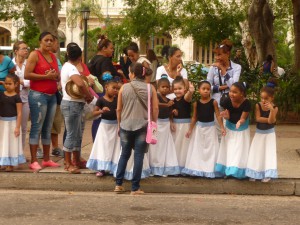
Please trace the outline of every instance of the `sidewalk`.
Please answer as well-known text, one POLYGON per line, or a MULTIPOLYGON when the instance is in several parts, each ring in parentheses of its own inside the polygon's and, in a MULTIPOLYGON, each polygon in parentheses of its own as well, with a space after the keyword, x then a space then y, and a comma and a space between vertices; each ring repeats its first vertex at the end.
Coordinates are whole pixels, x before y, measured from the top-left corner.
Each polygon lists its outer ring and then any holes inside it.
MULTIPOLYGON (((292 125, 278 125, 276 128, 277 138, 278 160, 278 167, 279 179, 268 183, 254 182, 250 182, 247 180, 225 179, 209 179, 190 177, 175 177, 161 178, 153 177, 145 179, 141 183, 143 189, 147 192, 182 193, 193 193, 214 194, 218 193, 272 195, 300 195, 300 155, 295 151, 300 148, 300 126, 292 125)), ((28 167, 28 163, 16 168, 14 173, 10 173, 0 172, 0 188, 27 189, 51 190, 74 191, 112 191, 114 187, 114 179, 110 176, 98 178, 94 175, 95 172, 87 169, 81 170, 83 174, 77 175, 72 175, 63 170, 63 159, 56 157, 50 157, 55 161, 61 164, 61 168, 47 168, 43 169, 38 173, 33 173, 28 167)), ((83 158, 88 159, 92 147, 91 122, 87 121, 83 141, 83 145, 82 154, 83 158)), ((26 158, 30 159, 29 148, 27 144, 25 151, 26 158)), ((130 182, 126 182, 125 186, 129 191, 130 187, 130 182)), ((251 126, 251 137, 256 127, 251 126)), ((62 134, 59 138, 59 143, 62 143, 62 134)))

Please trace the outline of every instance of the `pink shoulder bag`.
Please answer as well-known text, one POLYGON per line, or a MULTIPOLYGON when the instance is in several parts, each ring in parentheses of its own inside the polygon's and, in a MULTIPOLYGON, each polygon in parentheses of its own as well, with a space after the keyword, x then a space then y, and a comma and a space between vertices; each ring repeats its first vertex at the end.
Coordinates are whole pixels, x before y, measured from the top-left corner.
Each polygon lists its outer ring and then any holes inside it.
POLYGON ((157 124, 153 121, 151 121, 151 111, 150 104, 151 100, 150 95, 150 84, 147 84, 148 94, 148 124, 147 129, 146 142, 149 144, 156 144, 157 142, 157 124))

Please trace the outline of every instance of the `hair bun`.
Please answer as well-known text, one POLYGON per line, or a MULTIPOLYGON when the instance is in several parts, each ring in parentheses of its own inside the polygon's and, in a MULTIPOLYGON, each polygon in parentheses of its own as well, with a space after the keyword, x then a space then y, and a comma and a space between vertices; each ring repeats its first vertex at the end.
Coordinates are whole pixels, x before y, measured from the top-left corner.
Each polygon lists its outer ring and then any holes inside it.
POLYGON ((102 80, 106 82, 112 80, 113 78, 113 76, 109 73, 104 73, 102 77, 102 80))
POLYGON ((103 34, 101 35, 100 36, 98 40, 97 39, 97 43, 98 45, 100 41, 101 42, 103 40, 107 39, 107 37, 103 34))

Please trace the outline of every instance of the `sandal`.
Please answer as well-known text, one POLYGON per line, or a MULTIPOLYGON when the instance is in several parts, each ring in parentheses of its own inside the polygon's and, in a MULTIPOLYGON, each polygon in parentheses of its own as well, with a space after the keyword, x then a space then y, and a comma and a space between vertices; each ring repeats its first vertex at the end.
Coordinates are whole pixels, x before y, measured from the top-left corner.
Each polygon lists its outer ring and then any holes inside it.
POLYGON ((5 171, 6 172, 13 172, 13 166, 6 166, 5 171))
POLYGON ((146 193, 140 189, 139 189, 135 191, 131 191, 131 195, 142 195, 146 193))
POLYGON ((64 170, 69 172, 71 174, 80 174, 81 172, 79 168, 74 166, 70 164, 68 165, 66 165, 64 169, 64 170))
POLYGON ((96 173, 96 177, 101 177, 105 176, 105 171, 99 171, 96 173))
POLYGON ((124 193, 125 192, 125 188, 122 186, 117 186, 119 185, 115 186, 114 192, 117 193, 124 193))

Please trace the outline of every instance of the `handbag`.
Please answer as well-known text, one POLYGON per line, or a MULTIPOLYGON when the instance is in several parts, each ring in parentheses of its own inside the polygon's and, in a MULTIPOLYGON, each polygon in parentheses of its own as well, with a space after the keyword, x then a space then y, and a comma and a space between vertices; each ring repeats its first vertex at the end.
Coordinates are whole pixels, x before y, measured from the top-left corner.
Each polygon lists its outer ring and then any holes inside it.
MULTIPOLYGON (((225 91, 221 91, 220 103, 220 107, 221 105, 222 107, 229 98, 229 93, 225 93, 225 91)), ((220 72, 218 69, 218 73, 220 86, 222 86, 222 82, 220 72)))
POLYGON ((148 101, 148 108, 142 100, 138 93, 132 84, 131 82, 130 84, 143 107, 147 110, 148 114, 148 121, 146 138, 146 142, 149 144, 156 144, 157 142, 157 124, 153 121, 151 121, 151 115, 150 110, 151 112, 150 101, 151 101, 150 94, 150 84, 147 84, 147 88, 148 98, 147 103, 148 101))
POLYGON ((103 93, 103 87, 99 82, 97 77, 91 74, 87 77, 92 77, 94 79, 94 83, 92 87, 93 90, 97 93, 103 93))

